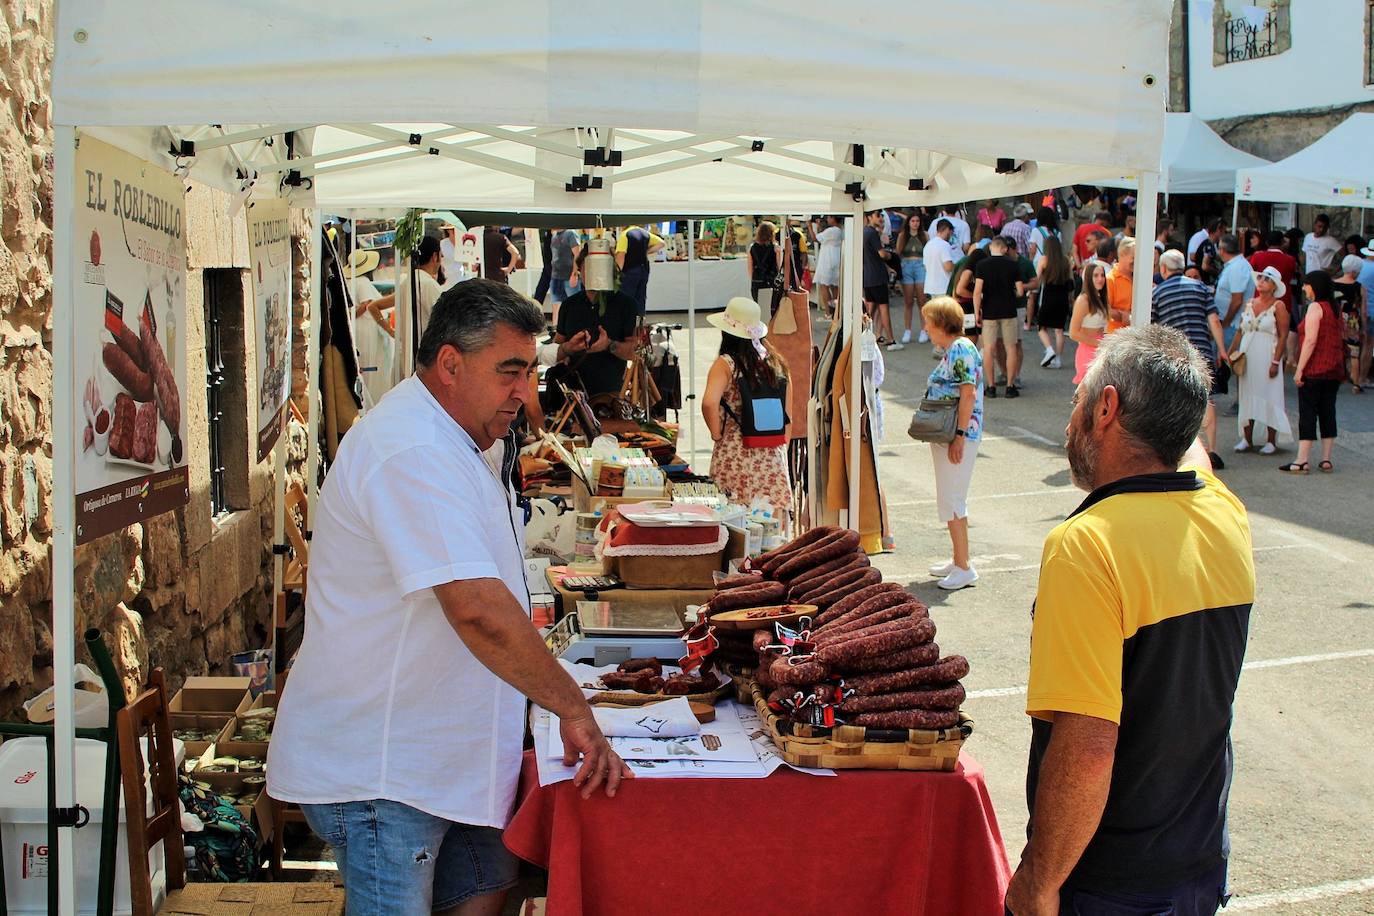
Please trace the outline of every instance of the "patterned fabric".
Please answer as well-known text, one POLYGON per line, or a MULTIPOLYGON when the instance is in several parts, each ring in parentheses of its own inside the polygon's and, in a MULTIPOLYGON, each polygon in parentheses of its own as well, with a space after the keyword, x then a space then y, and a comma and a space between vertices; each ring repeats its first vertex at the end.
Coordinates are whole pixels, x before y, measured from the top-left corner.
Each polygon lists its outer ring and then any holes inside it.
POLYGON ((186 810, 200 818, 206 829, 197 833, 184 833, 184 842, 195 850, 195 860, 205 879, 227 883, 248 881, 255 873, 259 865, 258 851, 259 841, 258 834, 236 809, 211 791, 200 788, 186 774, 179 774, 178 790, 180 798, 186 810))
POLYGON ((1200 281, 1178 274, 1167 278, 1152 290, 1152 322, 1177 330, 1184 334, 1203 357, 1211 363, 1216 357, 1216 344, 1211 331, 1209 316, 1217 313, 1216 306, 1206 287, 1200 281))
POLYGON ((934 399, 959 399, 961 385, 973 385, 975 393, 974 409, 968 425, 966 436, 969 440, 980 440, 983 412, 983 368, 981 355, 973 343, 966 338, 960 337, 950 346, 945 355, 929 376, 927 397, 934 399))
MULTIPOLYGON (((766 497, 776 512, 791 509, 791 485, 789 479, 786 445, 764 448, 747 448, 743 445, 739 425, 726 413, 722 438, 714 444, 711 460, 711 475, 719 487, 736 501, 747 505, 756 497, 766 497)), ((721 402, 738 416, 743 408, 733 362, 729 356, 723 356, 731 371, 731 381, 721 402)))

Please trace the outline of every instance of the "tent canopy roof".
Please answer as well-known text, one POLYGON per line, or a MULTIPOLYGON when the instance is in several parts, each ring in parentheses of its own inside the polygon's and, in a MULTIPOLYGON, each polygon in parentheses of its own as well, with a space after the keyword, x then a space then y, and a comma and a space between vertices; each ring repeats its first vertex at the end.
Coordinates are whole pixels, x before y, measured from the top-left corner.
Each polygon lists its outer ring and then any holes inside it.
POLYGON ((1236 176, 1235 192, 1241 199, 1352 207, 1374 207, 1374 161, 1369 152, 1374 146, 1374 113, 1355 113, 1314 143, 1286 158, 1265 166, 1240 170, 1236 176))
MULTIPOLYGON (((1166 113, 1161 158, 1158 168, 1161 175, 1161 191, 1171 194, 1232 193, 1237 170, 1268 165, 1268 161, 1227 144, 1205 121, 1190 112, 1166 113)), ((1105 186, 1134 188, 1137 182, 1133 176, 1104 182, 1105 186)))
POLYGON ((53 92, 55 122, 81 126, 164 166, 173 141, 196 139, 195 179, 230 187, 257 169, 279 180, 285 132, 294 130, 294 158, 370 148, 303 167, 297 202, 363 209, 414 206, 540 212, 832 212, 853 207, 849 184, 861 181, 871 204, 928 203, 1008 195, 1157 166, 1169 0, 1025 0, 1015 16, 933 15, 929 6, 904 0, 875 0, 837 15, 810 15, 786 0, 702 0, 668 5, 648 16, 641 5, 619 0, 591 7, 546 2, 455 6, 448 0, 414 0, 401 17, 366 0, 340 0, 325 7, 299 0, 259 3, 206 23, 168 13, 164 0, 66 0, 60 4, 53 92), (1023 64, 1027 22, 1043 34, 1114 34, 1119 40, 1080 47, 1070 59, 1023 64), (627 157, 620 167, 591 165, 568 153, 603 147, 627 157), (864 144, 866 172, 838 167, 851 160, 850 144, 864 144), (573 175, 602 179, 602 189, 567 191, 573 175), (242 142, 212 150, 207 144, 224 133, 249 135, 242 142), (926 179, 927 191, 907 191, 911 178, 926 179), (978 48, 979 66, 967 66, 967 48, 978 48), (998 174, 999 157, 1021 170, 998 174))

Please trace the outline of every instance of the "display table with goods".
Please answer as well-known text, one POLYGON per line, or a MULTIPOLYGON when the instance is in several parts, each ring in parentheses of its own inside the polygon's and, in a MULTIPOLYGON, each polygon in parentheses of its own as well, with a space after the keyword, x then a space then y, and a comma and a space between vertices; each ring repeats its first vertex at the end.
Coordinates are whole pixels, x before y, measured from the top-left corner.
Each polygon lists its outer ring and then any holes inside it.
MULTIPOLYGON (((651 907, 656 913, 696 912, 728 901, 730 911, 999 914, 1010 871, 981 768, 962 748, 974 725, 960 710, 969 663, 960 655, 941 655, 927 607, 870 566, 853 531, 823 526, 743 563, 741 572, 721 577, 707 602, 689 611, 682 656, 571 658, 562 642, 550 645, 589 698, 603 731, 634 774, 613 798, 582 800, 563 758, 556 717, 536 707, 531 716, 532 749, 525 755, 519 804, 504 839, 514 853, 549 870, 548 914, 618 913, 651 907), (673 835, 701 837, 726 854, 705 859, 673 835)), ((595 622, 595 607, 582 603, 578 617, 595 622)))

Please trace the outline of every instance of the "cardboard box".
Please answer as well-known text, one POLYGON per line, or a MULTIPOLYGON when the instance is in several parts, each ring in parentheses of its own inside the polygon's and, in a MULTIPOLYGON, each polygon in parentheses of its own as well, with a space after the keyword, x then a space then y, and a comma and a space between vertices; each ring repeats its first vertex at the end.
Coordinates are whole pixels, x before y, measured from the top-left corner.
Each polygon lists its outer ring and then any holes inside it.
POLYGON ((268 751, 268 742, 246 741, 238 737, 244 722, 251 718, 252 711, 267 708, 276 709, 280 694, 275 691, 266 691, 251 702, 248 708, 236 713, 219 739, 217 756, 250 757, 257 757, 265 759, 268 751))
POLYGON ((631 497, 615 496, 598 496, 590 493, 580 477, 574 475, 572 479, 572 493, 574 510, 578 512, 592 512, 597 505, 612 506, 641 502, 651 499, 659 499, 668 498, 668 492, 666 488, 664 492, 656 495, 640 495, 631 497))
POLYGON ((713 573, 727 570, 730 563, 745 556, 747 534, 727 525, 728 538, 726 546, 719 552, 697 556, 625 556, 606 558, 611 572, 624 581, 628 589, 709 589, 714 587, 713 573))
MULTIPOLYGON (((266 793, 265 785, 252 806, 235 805, 236 810, 258 829, 260 842, 266 846, 273 834, 272 803, 266 793)), ((207 783, 215 793, 221 795, 241 795, 245 788, 244 780, 246 776, 253 775, 261 776, 266 774, 260 772, 255 774, 231 773, 206 773, 194 771, 189 775, 192 780, 207 783)))
POLYGON ((234 715, 216 714, 172 713, 170 719, 174 733, 186 729, 194 729, 200 731, 214 731, 214 737, 206 741, 185 741, 187 759, 199 758, 212 748, 226 735, 234 720, 234 715))
POLYGON ((184 713, 233 715, 248 708, 252 701, 249 691, 250 678, 246 677, 216 677, 194 676, 186 679, 181 689, 173 697, 167 706, 171 714, 184 713))

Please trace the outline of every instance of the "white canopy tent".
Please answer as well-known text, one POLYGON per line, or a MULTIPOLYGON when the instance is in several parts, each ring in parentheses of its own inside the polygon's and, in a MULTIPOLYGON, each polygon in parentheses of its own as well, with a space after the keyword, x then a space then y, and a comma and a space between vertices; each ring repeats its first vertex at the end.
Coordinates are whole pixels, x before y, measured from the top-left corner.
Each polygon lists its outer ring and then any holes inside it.
POLYGON ((1355 113, 1314 143, 1294 154, 1271 164, 1241 169, 1236 175, 1234 189, 1238 199, 1365 208, 1374 207, 1374 158, 1369 154, 1374 148, 1374 113, 1355 113))
MULTIPOLYGON (((624 0, 588 7, 541 0, 483 6, 416 0, 399 15, 365 0, 340 0, 325 7, 297 0, 239 6, 209 21, 169 10, 161 0, 66 0, 58 5, 53 90, 55 136, 53 597, 56 671, 69 670, 74 660, 73 593, 75 406, 73 373, 73 153, 78 131, 98 136, 157 166, 239 194, 287 197, 294 206, 383 211, 407 207, 538 212, 643 213, 835 212, 859 217, 865 207, 998 197, 1159 167, 1169 0, 1026 0, 1012 17, 953 15, 945 3, 873 0, 838 17, 829 8, 812 13, 784 0, 704 0, 646 9, 624 0), (1070 59, 1020 66, 1030 25, 1037 34, 1114 34, 1111 46, 1084 46, 1070 59), (912 93, 912 87, 945 87, 957 79, 960 93, 912 93), (976 67, 965 58, 964 48, 979 48, 976 67)), ((74 805, 73 692, 61 682, 57 694, 57 805, 74 805)), ((62 913, 73 912, 74 863, 61 856, 62 913)), ((848 322, 858 324, 857 270, 847 272, 848 322)), ((1135 315, 1148 316, 1149 284, 1136 287, 1135 315)), ((1156 175, 1143 171, 1140 196, 1154 199, 1156 175)), ((1142 207, 1140 233, 1151 235, 1155 208, 1142 207)), ((851 230, 847 256, 857 256, 861 233, 851 230)), ((72 827, 61 828, 61 849, 71 850, 72 827)))
MULTIPOLYGON (((1239 170, 1268 166, 1267 160, 1237 149, 1227 143, 1202 119, 1190 112, 1166 113, 1161 159, 1159 165, 1160 191, 1166 195, 1177 194, 1232 193, 1236 186, 1236 175, 1239 170)), ((1105 187, 1136 188, 1138 179, 1133 175, 1102 182, 1105 187)))

